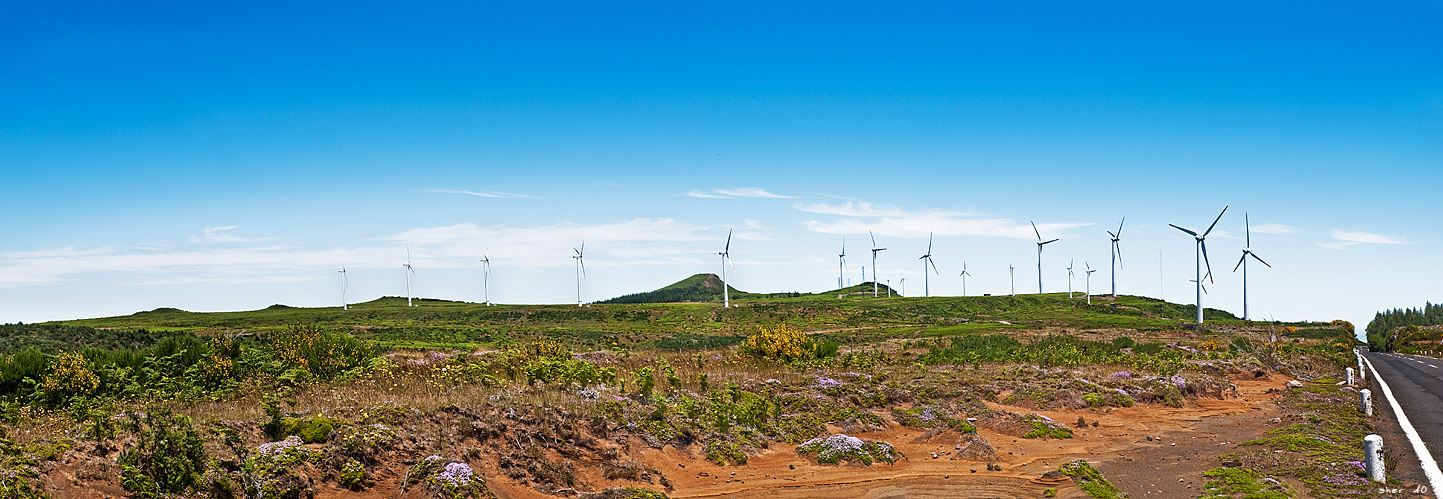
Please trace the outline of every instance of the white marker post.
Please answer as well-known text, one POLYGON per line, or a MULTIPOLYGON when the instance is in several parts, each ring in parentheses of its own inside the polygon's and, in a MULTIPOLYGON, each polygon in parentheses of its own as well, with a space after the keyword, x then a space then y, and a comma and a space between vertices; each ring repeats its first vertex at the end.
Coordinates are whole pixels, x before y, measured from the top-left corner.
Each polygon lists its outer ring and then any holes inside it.
POLYGON ((1346 385, 1350 386, 1354 385, 1355 371, 1351 366, 1345 369, 1346 375, 1346 385))
POLYGON ((1366 371, 1364 368, 1363 360, 1361 354, 1358 354, 1355 352, 1357 358, 1358 368, 1358 376, 1360 381, 1366 381, 1366 371))
POLYGON ((1365 389, 1360 390, 1360 411, 1366 416, 1371 417, 1373 414, 1373 410, 1370 390, 1365 388, 1365 389))
POLYGON ((1383 440, 1379 435, 1371 434, 1364 437, 1364 447, 1366 459, 1366 467, 1367 473, 1370 479, 1375 482, 1381 483, 1385 481, 1385 472, 1383 466, 1382 450, 1383 440))

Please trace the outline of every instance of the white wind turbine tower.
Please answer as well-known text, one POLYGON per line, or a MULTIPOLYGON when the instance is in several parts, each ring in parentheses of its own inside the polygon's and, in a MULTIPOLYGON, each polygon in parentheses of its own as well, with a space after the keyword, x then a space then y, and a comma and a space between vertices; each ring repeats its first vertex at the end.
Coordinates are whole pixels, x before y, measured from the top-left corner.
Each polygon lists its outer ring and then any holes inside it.
POLYGON ((584 265, 584 240, 583 240, 579 249, 577 248, 573 248, 575 255, 571 256, 577 262, 577 284, 578 308, 583 306, 581 290, 582 291, 581 285, 582 281, 585 276, 584 265))
POLYGON ((407 247, 407 262, 401 265, 405 268, 404 272, 406 276, 408 307, 412 306, 411 276, 415 273, 412 265, 408 245, 407 247))
POLYGON ((480 261, 483 265, 483 279, 485 294, 485 305, 488 306, 492 305, 489 299, 489 286, 490 266, 489 253, 483 253, 483 257, 480 261))
MULTIPOLYGON (((729 308, 729 293, 727 281, 727 275, 726 271, 729 261, 729 247, 732 231, 729 229, 727 240, 723 251, 718 253, 722 260, 722 274, 724 297, 724 308, 729 308)), ((735 271, 734 266, 733 267, 733 271, 735 271)))
POLYGON ((1043 241, 1038 230, 1035 225, 1035 223, 1031 223, 1033 227, 1038 239, 1037 245, 1038 263, 1039 294, 1043 293, 1042 264, 1042 259, 1043 245, 1058 241, 1059 239, 1054 239, 1046 241, 1043 241))
POLYGON ((871 248, 873 268, 872 269, 874 288, 874 298, 878 296, 878 284, 877 280, 876 257, 878 252, 881 251, 886 250, 886 248, 880 248, 876 247, 875 237, 869 229, 869 236, 872 241, 872 248, 871 248))
POLYGON ((839 270, 838 289, 842 289, 845 288, 844 281, 845 267, 846 269, 845 260, 845 237, 842 244, 842 249, 839 255, 839 270))
POLYGON ((1115 300, 1117 296, 1116 285, 1116 271, 1121 265, 1120 242, 1120 236, 1122 228, 1125 223, 1125 216, 1123 218, 1116 233, 1109 231, 1107 232, 1111 237, 1112 261, 1113 262, 1112 273, 1112 296, 1115 300))
POLYGON ((1015 296, 1015 268, 1013 264, 1009 263, 1009 274, 1011 285, 1011 290, 1010 295, 1015 296))
POLYGON ((1074 274, 1075 259, 1069 261, 1069 267, 1067 267, 1068 275, 1068 287, 1069 299, 1073 298, 1073 286, 1072 286, 1074 274))
POLYGON ((1239 265, 1243 271, 1243 299, 1244 305, 1243 320, 1249 320, 1247 293, 1247 258, 1251 256, 1261 263, 1270 268, 1272 267, 1264 261, 1253 252, 1251 248, 1250 237, 1250 226, 1247 214, 1245 211, 1245 222, 1246 246, 1242 250, 1242 255, 1237 266, 1235 266, 1234 272, 1237 272, 1239 265))
POLYGON ((1089 264, 1085 261, 1086 289, 1087 304, 1091 305, 1090 296, 1090 278, 1093 272, 1098 271, 1095 269, 1091 269, 1089 264))
POLYGON ((1196 293, 1197 303, 1197 323, 1202 324, 1204 320, 1204 310, 1201 301, 1204 291, 1202 281, 1205 277, 1203 273, 1204 264, 1207 268, 1206 278, 1211 279, 1210 263, 1208 262, 1205 244, 1205 238, 1211 232, 1225 212, 1228 206, 1225 207, 1209 228, 1200 235, 1192 230, 1186 229, 1173 224, 1169 225, 1194 237, 1197 257, 1195 265, 1197 277, 1196 281, 1197 287, 1196 293))
POLYGON ((346 291, 347 285, 346 270, 343 265, 343 268, 338 271, 340 275, 341 279, 342 291, 342 296, 343 310, 348 310, 348 306, 346 298, 346 291))
POLYGON ((936 269, 935 264, 932 260, 932 233, 929 232, 929 243, 927 251, 923 256, 918 258, 924 262, 924 297, 930 297, 929 282, 929 277, 927 273, 929 263, 933 272, 940 274, 936 269))
POLYGON ((966 278, 971 275, 967 270, 967 266, 964 260, 964 270, 958 275, 962 277, 962 295, 966 297, 966 278))

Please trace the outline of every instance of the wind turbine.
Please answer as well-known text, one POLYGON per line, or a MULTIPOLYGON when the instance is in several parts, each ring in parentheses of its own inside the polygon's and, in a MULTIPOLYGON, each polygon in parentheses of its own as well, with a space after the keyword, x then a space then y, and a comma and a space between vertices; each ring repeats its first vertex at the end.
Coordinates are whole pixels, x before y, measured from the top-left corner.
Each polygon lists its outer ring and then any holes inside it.
POLYGON ((1095 269, 1091 269, 1089 264, 1085 261, 1086 289, 1087 304, 1090 305, 1090 278, 1093 272, 1098 271, 1095 269))
POLYGON ((932 255, 931 251, 932 245, 932 233, 929 232, 929 243, 927 251, 923 256, 918 258, 924 262, 924 297, 930 297, 929 284, 929 277, 927 273, 929 263, 930 264, 933 272, 940 274, 936 269, 935 264, 932 260, 932 255))
POLYGON ((571 256, 577 262, 577 282, 578 308, 583 306, 581 291, 581 282, 585 276, 584 263, 584 239, 580 247, 581 248, 573 248, 575 255, 571 256))
POLYGON ((1067 267, 1068 273, 1068 282, 1069 298, 1071 299, 1073 296, 1073 288, 1072 286, 1074 274, 1075 259, 1070 260, 1069 267, 1067 267))
MULTIPOLYGON (((729 262, 729 247, 732 231, 729 229, 728 237, 723 251, 718 253, 722 260, 722 274, 724 297, 724 308, 729 308, 729 292, 727 282, 727 278, 726 269, 729 262)), ((735 271, 734 266, 733 267, 733 271, 735 271)))
POLYGON ((404 273, 406 274, 408 307, 412 306, 411 277, 414 273, 414 270, 411 261, 409 250, 409 246, 407 246, 407 262, 402 265, 405 269, 404 273))
POLYGON ((1015 296, 1015 268, 1013 264, 1009 263, 1009 273, 1011 284, 1011 290, 1010 295, 1015 296))
POLYGON ((1205 278, 1203 272, 1203 266, 1206 265, 1207 269, 1206 277, 1211 281, 1211 271, 1207 256, 1205 244, 1205 238, 1218 223, 1228 207, 1226 205, 1210 227, 1200 235, 1193 231, 1173 224, 1169 225, 1194 237, 1195 241, 1197 260, 1195 265, 1197 277, 1196 281, 1197 287, 1196 295, 1197 299, 1197 323, 1202 324, 1204 320, 1203 314, 1204 310, 1201 301, 1202 296, 1205 292, 1201 281, 1205 278))
POLYGON ((1121 258, 1119 241, 1122 228, 1125 223, 1125 216, 1123 218, 1116 233, 1109 231, 1107 232, 1111 237, 1112 261, 1113 261, 1112 276, 1112 295, 1114 299, 1117 297, 1116 286, 1116 271, 1121 265, 1121 258))
POLYGON ((483 253, 483 257, 480 261, 483 265, 483 280, 485 292, 485 305, 490 306, 492 305, 489 299, 489 283, 490 267, 489 253, 483 253))
POLYGON ((844 277, 846 265, 845 258, 845 237, 842 244, 842 249, 839 255, 839 271, 838 288, 840 289, 844 288, 844 277))
POLYGON ((964 270, 958 275, 962 277, 962 295, 966 297, 966 277, 970 276, 970 274, 967 270, 967 266, 964 260, 964 270))
POLYGON ((1237 272, 1239 265, 1243 270, 1243 294, 1244 308, 1243 319, 1248 321, 1247 282, 1247 257, 1251 256, 1258 261, 1271 268, 1270 264, 1268 264, 1259 257, 1252 251, 1250 241, 1250 226, 1247 214, 1245 211, 1245 223, 1246 245, 1242 250, 1242 255, 1237 266, 1235 266, 1234 272, 1237 272))
POLYGON ((1031 222, 1038 239, 1037 245, 1038 263, 1039 294, 1043 293, 1042 266, 1042 259, 1043 245, 1058 241, 1056 238, 1048 241, 1043 241, 1038 230, 1035 225, 1035 222, 1031 222))
POLYGON ((872 256, 872 269, 874 288, 874 298, 878 296, 878 287, 876 263, 876 257, 878 252, 881 251, 886 250, 886 248, 877 248, 876 246, 875 237, 869 229, 869 236, 872 241, 872 246, 871 250, 872 256))
POLYGON ((348 310, 348 306, 346 298, 347 279, 346 278, 346 270, 343 265, 343 268, 338 271, 340 273, 342 288, 342 294, 343 310, 348 310))

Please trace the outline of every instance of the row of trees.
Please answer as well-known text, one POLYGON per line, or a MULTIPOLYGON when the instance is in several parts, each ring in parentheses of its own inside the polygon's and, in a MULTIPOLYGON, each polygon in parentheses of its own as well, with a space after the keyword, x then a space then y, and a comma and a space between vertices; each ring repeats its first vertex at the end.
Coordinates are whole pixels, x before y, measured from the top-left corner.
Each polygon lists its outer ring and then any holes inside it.
POLYGON ((1426 326, 1443 325, 1443 304, 1433 304, 1426 301, 1424 306, 1420 308, 1393 309, 1377 313, 1372 321, 1367 325, 1366 330, 1369 347, 1377 351, 1393 351, 1402 344, 1403 338, 1400 334, 1400 328, 1426 326))

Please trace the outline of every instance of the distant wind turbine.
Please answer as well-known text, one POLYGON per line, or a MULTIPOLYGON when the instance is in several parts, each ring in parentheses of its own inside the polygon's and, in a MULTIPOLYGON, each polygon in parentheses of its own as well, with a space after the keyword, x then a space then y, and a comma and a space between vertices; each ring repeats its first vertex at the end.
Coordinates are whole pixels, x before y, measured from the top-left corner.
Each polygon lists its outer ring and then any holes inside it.
POLYGON ((406 275, 408 307, 412 306, 411 277, 414 273, 414 270, 411 261, 409 250, 409 246, 407 246, 407 262, 402 265, 405 269, 404 273, 406 275))
POLYGON ((1209 228, 1200 235, 1193 231, 1173 224, 1169 225, 1194 237, 1196 250, 1197 260, 1195 264, 1197 277, 1196 281, 1197 287, 1196 295, 1197 301, 1196 319, 1199 324, 1204 323, 1204 310, 1201 302, 1202 296, 1205 292, 1202 281, 1205 277, 1211 281, 1211 271, 1206 252, 1205 239, 1221 218, 1228 207, 1225 207, 1209 228), (1206 264, 1207 272, 1204 277, 1203 268, 1206 264))
POLYGON ((1011 283, 1011 290, 1010 295, 1015 296, 1015 268, 1012 263, 1009 263, 1009 275, 1011 283))
POLYGON ((1086 289, 1087 304, 1091 305, 1090 296, 1090 278, 1093 272, 1098 271, 1095 269, 1091 269, 1089 264, 1085 261, 1086 289))
POLYGON ((489 285, 490 267, 489 252, 487 253, 483 253, 483 257, 480 261, 483 265, 483 281, 485 293, 485 305, 490 306, 492 305, 489 299, 489 285))
POLYGON ((842 244, 842 249, 839 255, 839 271, 838 288, 840 289, 844 288, 844 276, 846 267, 845 254, 845 237, 842 244))
POLYGON ((1034 221, 1032 225, 1037 236, 1038 240, 1037 244, 1038 264, 1039 294, 1043 293, 1042 261, 1043 245, 1051 243, 1060 240, 1055 238, 1047 241, 1043 241, 1037 228, 1034 221))
POLYGON ((877 252, 886 250, 886 248, 878 248, 875 241, 875 237, 869 229, 869 236, 872 241, 872 246, 871 250, 872 256, 872 271, 874 287, 874 298, 878 296, 879 291, 878 286, 876 262, 877 252))
POLYGON ((1115 300, 1117 296, 1116 285, 1116 275, 1117 269, 1122 265, 1119 240, 1122 228, 1125 223, 1125 216, 1123 218, 1116 233, 1109 231, 1108 233, 1111 237, 1112 261, 1113 261, 1112 276, 1112 296, 1115 300))
POLYGON ((584 277, 585 279, 584 260, 584 240, 583 240, 579 249, 577 248, 573 248, 575 255, 571 256, 577 262, 577 284, 578 308, 583 306, 581 290, 582 291, 581 283, 584 277))
MULTIPOLYGON (((729 293, 727 281, 727 275, 726 270, 729 263, 729 247, 732 231, 729 229, 727 240, 723 251, 717 253, 720 255, 722 262, 722 274, 724 297, 724 308, 729 308, 729 293)), ((733 264, 733 272, 735 270, 733 264)))
POLYGON ((348 306, 346 298, 346 291, 347 285, 346 270, 343 265, 343 268, 338 271, 340 273, 342 289, 342 296, 343 310, 348 310, 348 306))
POLYGON ((1251 248, 1250 237, 1250 225, 1246 211, 1245 213, 1245 223, 1246 245, 1242 250, 1242 255, 1237 266, 1235 266, 1234 272, 1237 272, 1239 265, 1243 271, 1243 300, 1244 304, 1243 319, 1249 320, 1247 293, 1247 258, 1251 256, 1258 261, 1271 269, 1271 265, 1264 261, 1253 252, 1251 248))
POLYGON ((1073 286, 1072 286, 1074 274, 1075 259, 1069 261, 1069 267, 1067 267, 1068 275, 1068 288, 1069 298, 1073 298, 1073 286))
POLYGON ((932 259, 932 235, 929 231, 929 243, 927 251, 923 256, 918 258, 924 262, 924 297, 930 297, 928 266, 931 265, 931 270, 935 273, 939 274, 932 259))
POLYGON ((964 270, 958 275, 962 277, 962 295, 966 297, 966 278, 971 275, 967 270, 967 266, 964 260, 964 270))

